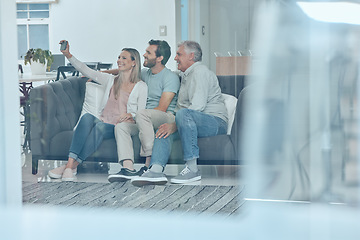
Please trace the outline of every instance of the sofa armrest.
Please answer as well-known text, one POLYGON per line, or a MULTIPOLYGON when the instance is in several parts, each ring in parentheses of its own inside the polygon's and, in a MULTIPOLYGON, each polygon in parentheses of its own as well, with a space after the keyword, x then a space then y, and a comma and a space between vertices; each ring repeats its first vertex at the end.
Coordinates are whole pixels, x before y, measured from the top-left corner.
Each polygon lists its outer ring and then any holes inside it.
POLYGON ((31 150, 33 155, 45 155, 49 154, 49 147, 51 143, 51 139, 56 135, 64 131, 72 131, 80 115, 84 98, 86 79, 74 77, 47 84, 34 88, 30 92, 30 128, 31 150))

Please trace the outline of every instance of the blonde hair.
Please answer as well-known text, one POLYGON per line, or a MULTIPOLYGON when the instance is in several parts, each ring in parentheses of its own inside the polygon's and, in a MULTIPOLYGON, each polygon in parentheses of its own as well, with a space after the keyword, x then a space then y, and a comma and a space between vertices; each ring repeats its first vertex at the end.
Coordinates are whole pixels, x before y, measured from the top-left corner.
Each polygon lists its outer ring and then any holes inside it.
MULTIPOLYGON (((130 82, 132 83, 136 83, 140 81, 141 65, 140 60, 140 56, 139 52, 135 49, 131 48, 123 48, 122 51, 126 51, 130 53, 131 59, 133 61, 135 61, 135 65, 132 70, 130 77, 130 82)), ((114 90, 115 99, 117 99, 119 95, 122 81, 122 72, 118 72, 120 73, 115 77, 114 82, 114 86, 113 90, 114 90)))

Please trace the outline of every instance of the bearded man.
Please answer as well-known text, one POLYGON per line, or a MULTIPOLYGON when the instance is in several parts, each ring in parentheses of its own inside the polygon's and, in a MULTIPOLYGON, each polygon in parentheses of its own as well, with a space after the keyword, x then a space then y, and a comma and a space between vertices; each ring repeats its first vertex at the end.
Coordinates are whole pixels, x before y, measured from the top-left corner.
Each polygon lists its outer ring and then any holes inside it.
POLYGON ((110 182, 127 181, 139 176, 146 171, 150 163, 155 136, 155 132, 163 123, 173 123, 175 120, 174 112, 177 101, 177 96, 180 86, 179 76, 167 68, 165 66, 171 54, 171 50, 169 45, 166 41, 158 40, 150 40, 144 56, 144 61, 143 66, 147 68, 142 70, 141 75, 142 80, 148 85, 148 94, 146 108, 137 112, 135 122, 137 123, 129 123, 117 124, 115 127, 115 134, 117 145, 118 157, 119 163, 123 166, 118 174, 109 175, 108 179, 110 182), (139 134, 141 145, 140 156, 146 157, 145 166, 138 171, 134 170, 134 154, 132 136, 139 134))

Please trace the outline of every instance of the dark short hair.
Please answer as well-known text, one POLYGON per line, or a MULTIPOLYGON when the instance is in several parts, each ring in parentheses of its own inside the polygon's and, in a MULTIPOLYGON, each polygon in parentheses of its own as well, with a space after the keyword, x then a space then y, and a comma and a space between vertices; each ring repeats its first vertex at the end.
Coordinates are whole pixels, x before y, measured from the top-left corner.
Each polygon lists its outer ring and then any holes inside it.
POLYGON ((158 57, 163 56, 163 60, 160 62, 164 65, 166 64, 171 55, 171 49, 169 45, 166 41, 162 40, 153 40, 153 39, 149 41, 149 45, 155 45, 157 46, 157 50, 155 51, 156 57, 158 57))

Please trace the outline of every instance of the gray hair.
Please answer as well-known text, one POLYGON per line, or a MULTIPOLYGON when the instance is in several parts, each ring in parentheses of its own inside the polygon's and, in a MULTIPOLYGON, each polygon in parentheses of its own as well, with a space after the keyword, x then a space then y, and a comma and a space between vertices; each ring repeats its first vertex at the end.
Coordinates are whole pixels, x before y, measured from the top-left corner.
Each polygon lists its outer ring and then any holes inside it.
POLYGON ((188 41, 184 41, 178 44, 178 47, 183 46, 184 46, 185 52, 189 54, 190 53, 194 53, 194 62, 197 62, 202 60, 202 50, 199 43, 195 42, 196 41, 192 41, 186 40, 188 41))

